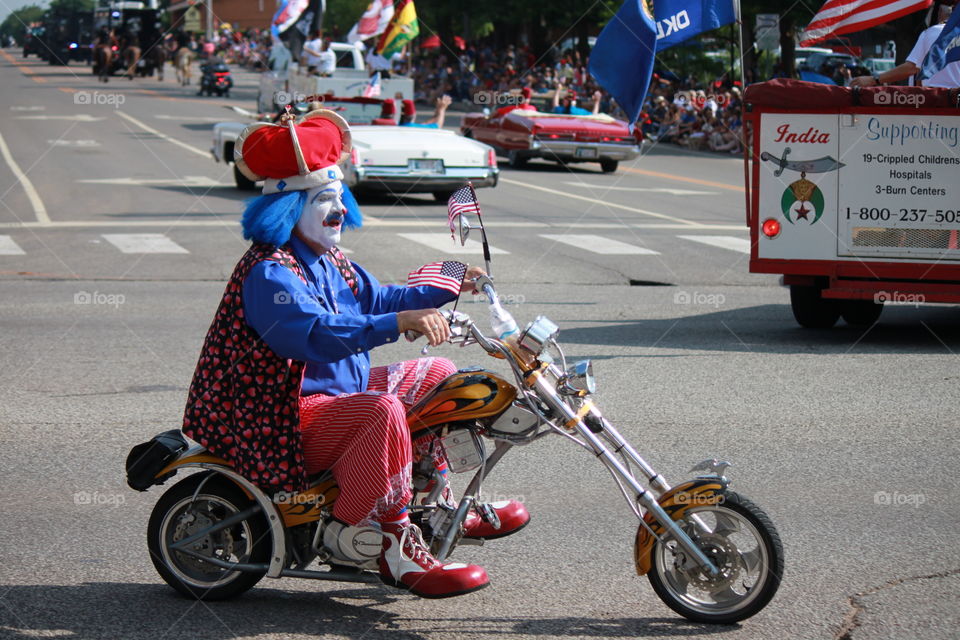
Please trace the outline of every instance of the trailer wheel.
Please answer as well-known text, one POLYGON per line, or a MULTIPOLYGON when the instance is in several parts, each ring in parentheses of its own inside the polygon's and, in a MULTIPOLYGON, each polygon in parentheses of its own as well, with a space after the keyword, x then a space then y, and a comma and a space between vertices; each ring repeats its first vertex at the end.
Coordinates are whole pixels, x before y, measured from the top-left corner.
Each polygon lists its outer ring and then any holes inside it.
POLYGON ((841 302, 840 309, 841 316, 847 324, 854 326, 871 326, 877 321, 883 310, 883 304, 874 302, 869 300, 845 300, 841 302))
POLYGON ((830 328, 836 323, 840 316, 840 306, 836 301, 822 298, 820 288, 812 286, 791 285, 790 289, 791 305, 794 317, 799 324, 806 328, 830 328))

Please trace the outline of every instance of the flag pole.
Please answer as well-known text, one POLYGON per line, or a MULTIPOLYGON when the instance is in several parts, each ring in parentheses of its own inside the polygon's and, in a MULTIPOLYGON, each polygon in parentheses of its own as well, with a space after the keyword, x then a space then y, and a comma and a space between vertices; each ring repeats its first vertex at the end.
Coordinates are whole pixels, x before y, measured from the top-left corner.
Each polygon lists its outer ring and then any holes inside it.
POLYGON ((475 189, 471 180, 468 183, 473 199, 476 204, 477 216, 480 227, 482 240, 483 252, 485 263, 486 272, 488 276, 492 278, 491 267, 491 256, 487 239, 481 215, 479 201, 477 197, 475 189))
POLYGON ((741 91, 741 145, 743 149, 744 169, 744 180, 747 220, 748 226, 750 223, 750 167, 749 163, 750 157, 750 149, 748 149, 748 140, 746 126, 746 121, 743 115, 744 108, 743 97, 746 91, 745 68, 745 60, 742 13, 740 0, 733 0, 740 47, 740 69, 741 91))

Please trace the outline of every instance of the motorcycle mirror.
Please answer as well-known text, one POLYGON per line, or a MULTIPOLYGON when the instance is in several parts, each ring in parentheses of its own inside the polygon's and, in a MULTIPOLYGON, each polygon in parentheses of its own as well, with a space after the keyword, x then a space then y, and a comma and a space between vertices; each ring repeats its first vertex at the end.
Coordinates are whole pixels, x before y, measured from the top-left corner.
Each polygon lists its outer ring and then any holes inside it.
POLYGON ((461 213, 457 218, 458 230, 459 239, 461 246, 465 246, 469 233, 472 227, 466 215, 461 213))

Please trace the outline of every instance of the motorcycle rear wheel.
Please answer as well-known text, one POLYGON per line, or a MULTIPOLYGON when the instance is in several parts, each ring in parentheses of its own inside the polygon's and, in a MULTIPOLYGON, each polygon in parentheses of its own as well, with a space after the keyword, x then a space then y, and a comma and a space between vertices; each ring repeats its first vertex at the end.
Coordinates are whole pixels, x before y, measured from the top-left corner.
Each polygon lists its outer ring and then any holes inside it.
MULTIPOLYGON (((201 559, 170 548, 171 543, 195 534, 251 506, 253 502, 232 482, 221 476, 210 477, 210 473, 198 473, 185 478, 165 492, 154 508, 148 526, 148 547, 154 566, 165 582, 186 597, 205 600, 221 600, 236 597, 254 586, 267 572, 244 572, 220 568, 201 559), (194 500, 194 493, 202 483, 202 487, 194 500)), ((240 563, 268 563, 271 551, 271 538, 267 524, 261 513, 228 528, 209 534, 195 543, 193 548, 219 560, 240 563)))
POLYGON ((767 605, 775 594, 781 582, 784 568, 783 549, 779 535, 769 517, 756 505, 736 493, 727 492, 722 503, 690 508, 678 523, 695 541, 720 570, 719 577, 705 575, 686 555, 676 541, 668 537, 656 542, 651 550, 651 567, 648 578, 654 590, 664 603, 680 615, 697 622, 720 624, 732 624, 753 616, 767 605), (690 519, 696 514, 706 531, 690 519))

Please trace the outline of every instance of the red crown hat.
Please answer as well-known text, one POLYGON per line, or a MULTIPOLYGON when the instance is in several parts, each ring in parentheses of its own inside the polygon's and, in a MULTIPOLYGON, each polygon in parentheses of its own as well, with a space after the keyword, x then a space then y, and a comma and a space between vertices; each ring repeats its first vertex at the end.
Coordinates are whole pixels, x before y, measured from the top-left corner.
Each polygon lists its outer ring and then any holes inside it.
POLYGON ((380 118, 391 118, 395 116, 396 112, 396 107, 394 99, 390 98, 386 98, 383 102, 381 106, 381 111, 380 118))
POLYGON ((521 90, 521 94, 524 99, 530 99, 532 95, 532 91, 530 87, 523 87, 521 90))
POLYGON ((416 113, 416 109, 413 100, 407 99, 402 100, 402 112, 401 112, 403 116, 414 116, 416 113))
POLYGON ((297 122, 293 117, 280 124, 259 123, 248 126, 237 139, 234 150, 234 159, 237 167, 249 180, 264 180, 263 194, 267 194, 310 189, 344 178, 337 163, 351 151, 350 127, 341 116, 330 110, 320 109, 309 113, 297 122))

